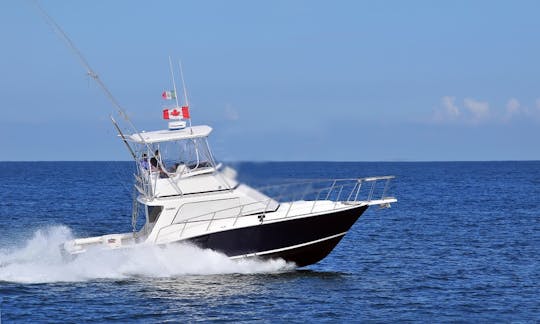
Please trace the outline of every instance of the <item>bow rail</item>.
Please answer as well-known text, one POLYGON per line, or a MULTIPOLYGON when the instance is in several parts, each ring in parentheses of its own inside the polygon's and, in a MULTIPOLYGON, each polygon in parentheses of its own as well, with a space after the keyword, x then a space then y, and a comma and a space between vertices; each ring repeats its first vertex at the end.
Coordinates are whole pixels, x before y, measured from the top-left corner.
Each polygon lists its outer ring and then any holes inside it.
POLYGON ((262 224, 269 212, 276 212, 271 220, 279 220, 285 218, 305 216, 312 213, 336 211, 349 208, 353 205, 377 205, 383 208, 389 208, 391 203, 397 202, 396 198, 388 194, 393 176, 381 176, 361 178, 309 180, 256 188, 270 198, 247 204, 240 205, 206 213, 185 219, 181 219, 180 208, 170 224, 160 229, 155 238, 156 244, 170 235, 177 235, 180 230, 179 240, 183 238, 187 230, 192 227, 206 226, 206 232, 210 232, 212 229, 236 226, 240 220, 249 217, 256 218, 262 224))

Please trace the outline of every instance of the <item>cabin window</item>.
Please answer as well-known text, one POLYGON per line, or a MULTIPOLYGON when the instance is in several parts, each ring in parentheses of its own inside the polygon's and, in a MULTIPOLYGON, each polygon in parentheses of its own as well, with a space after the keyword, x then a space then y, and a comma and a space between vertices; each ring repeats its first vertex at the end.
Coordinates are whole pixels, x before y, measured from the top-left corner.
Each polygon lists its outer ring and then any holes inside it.
POLYGON ((147 206, 147 210, 148 220, 149 223, 155 223, 161 213, 163 209, 163 206, 147 206))
POLYGON ((159 153, 158 159, 160 159, 165 170, 171 173, 179 171, 179 165, 184 172, 193 171, 197 169, 211 167, 213 166, 213 158, 208 145, 206 138, 194 138, 175 141, 171 141, 152 144, 149 151, 145 152, 146 156, 140 160, 144 162, 147 158, 149 162, 143 165, 141 162, 141 169, 147 170, 153 166, 157 168, 158 167, 156 159, 154 156, 158 151, 159 153), (151 161, 153 157, 154 162, 151 161))

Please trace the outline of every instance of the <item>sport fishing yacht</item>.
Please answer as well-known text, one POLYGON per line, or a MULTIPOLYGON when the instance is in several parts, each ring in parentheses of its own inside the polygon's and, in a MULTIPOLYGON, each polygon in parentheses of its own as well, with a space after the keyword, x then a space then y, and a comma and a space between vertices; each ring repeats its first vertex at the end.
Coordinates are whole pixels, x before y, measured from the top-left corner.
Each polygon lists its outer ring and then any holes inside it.
POLYGON ((221 252, 234 259, 247 257, 280 258, 293 263, 301 267, 315 263, 327 256, 369 206, 388 207, 397 200, 387 194, 392 176, 351 179, 320 180, 293 182, 282 185, 264 187, 257 190, 236 180, 236 171, 215 162, 208 141, 212 128, 206 125, 183 127, 182 122, 171 122, 169 129, 121 136, 133 154, 136 166, 135 185, 137 196, 133 211, 132 220, 135 225, 140 214, 146 219, 143 227, 132 232, 77 239, 67 242, 63 246, 64 255, 75 255, 93 248, 117 249, 137 247, 142 244, 162 245, 172 243, 188 243, 221 252))
POLYGON ((284 259, 301 267, 315 263, 327 256, 345 235, 366 209, 371 206, 388 207, 397 200, 387 194, 393 176, 296 182, 256 189, 237 181, 236 171, 215 162, 208 141, 212 128, 204 125, 192 126, 187 93, 180 65, 185 103, 181 107, 177 94, 171 59, 169 63, 174 90, 162 92, 163 100, 175 100, 174 104, 163 110, 163 119, 169 120, 168 127, 162 130, 143 132, 138 131, 124 110, 59 25, 35 2, 46 21, 71 49, 85 68, 89 76, 94 79, 117 109, 117 115, 123 119, 128 131, 111 117, 112 121, 133 159, 136 167, 134 186, 136 192, 132 215, 132 232, 77 239, 62 244, 61 251, 67 257, 72 257, 92 249, 106 249, 111 250, 135 248, 145 245, 161 245, 177 243, 187 243, 221 252, 234 259, 251 257, 284 259), (138 219, 144 217, 144 225, 137 229, 138 219))

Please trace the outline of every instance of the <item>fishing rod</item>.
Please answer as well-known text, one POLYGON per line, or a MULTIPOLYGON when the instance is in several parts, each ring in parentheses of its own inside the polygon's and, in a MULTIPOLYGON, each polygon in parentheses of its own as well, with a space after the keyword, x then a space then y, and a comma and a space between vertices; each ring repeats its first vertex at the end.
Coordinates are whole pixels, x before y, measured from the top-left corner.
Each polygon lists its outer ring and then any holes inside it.
POLYGON ((110 118, 114 126, 122 139, 122 140, 127 147, 134 160, 137 160, 137 157, 135 153, 127 141, 125 136, 121 130, 115 119, 114 119, 112 115, 110 115, 110 118))

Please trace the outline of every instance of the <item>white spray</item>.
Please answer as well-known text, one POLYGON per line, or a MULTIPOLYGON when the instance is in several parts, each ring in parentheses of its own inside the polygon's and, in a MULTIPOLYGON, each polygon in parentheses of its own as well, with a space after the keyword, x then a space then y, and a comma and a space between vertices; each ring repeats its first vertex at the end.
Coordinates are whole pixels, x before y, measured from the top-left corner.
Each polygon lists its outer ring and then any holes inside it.
POLYGON ((72 282, 87 281, 97 279, 123 279, 133 277, 168 278, 190 275, 207 275, 239 273, 243 274, 280 272, 294 270, 294 265, 281 260, 274 260, 264 261, 251 259, 233 260, 224 255, 211 250, 205 250, 189 245, 148 246, 137 249, 109 251, 98 250, 90 251, 69 262, 63 260, 58 246, 65 241, 73 239, 70 228, 63 226, 55 226, 35 231, 34 236, 19 247, 0 247, 0 281, 27 283, 72 282))

